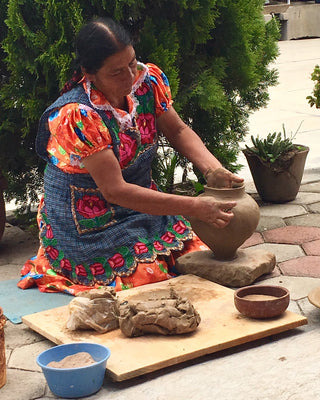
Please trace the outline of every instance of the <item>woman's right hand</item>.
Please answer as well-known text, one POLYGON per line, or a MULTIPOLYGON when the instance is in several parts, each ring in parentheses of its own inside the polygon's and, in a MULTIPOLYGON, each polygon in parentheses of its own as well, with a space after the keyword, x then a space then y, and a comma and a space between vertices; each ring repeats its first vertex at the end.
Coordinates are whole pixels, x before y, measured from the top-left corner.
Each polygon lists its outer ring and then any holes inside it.
POLYGON ((218 201, 212 197, 197 197, 196 200, 197 201, 196 208, 197 209, 195 217, 196 217, 205 222, 209 222, 217 228, 223 228, 227 226, 233 218, 234 214, 232 210, 236 205, 236 202, 233 201, 229 202, 224 202, 218 201))

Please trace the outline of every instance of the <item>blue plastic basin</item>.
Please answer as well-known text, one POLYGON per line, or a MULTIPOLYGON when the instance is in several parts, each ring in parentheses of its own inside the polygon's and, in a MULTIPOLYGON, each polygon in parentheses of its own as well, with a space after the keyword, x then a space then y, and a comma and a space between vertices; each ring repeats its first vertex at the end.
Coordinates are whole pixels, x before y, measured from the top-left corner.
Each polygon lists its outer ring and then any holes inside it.
POLYGON ((60 397, 69 398, 76 398, 88 396, 98 391, 102 386, 105 374, 107 360, 110 356, 110 350, 105 346, 98 344, 81 342, 83 343, 73 343, 55 346, 39 354, 36 360, 38 365, 41 367, 49 387, 52 393, 60 397), (73 368, 53 368, 46 365, 52 361, 59 361, 68 356, 78 353, 79 352, 88 352, 96 362, 88 366, 73 368))

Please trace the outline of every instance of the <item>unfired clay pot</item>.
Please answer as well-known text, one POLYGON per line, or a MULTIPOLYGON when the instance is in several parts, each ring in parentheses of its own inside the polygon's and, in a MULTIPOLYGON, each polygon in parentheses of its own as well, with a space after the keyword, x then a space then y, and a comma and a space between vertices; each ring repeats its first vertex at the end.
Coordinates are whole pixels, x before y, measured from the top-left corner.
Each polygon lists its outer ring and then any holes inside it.
POLYGON ((234 216, 229 224, 225 227, 221 229, 217 228, 211 224, 200 220, 194 217, 189 217, 193 230, 200 238, 212 250, 214 258, 220 260, 231 260, 236 258, 236 251, 252 234, 255 230, 258 224, 260 216, 260 211, 258 206, 254 199, 245 192, 244 184, 240 185, 236 185, 232 188, 215 188, 204 186, 204 193, 199 196, 211 196, 220 201, 236 201, 237 205, 233 209, 234 216))

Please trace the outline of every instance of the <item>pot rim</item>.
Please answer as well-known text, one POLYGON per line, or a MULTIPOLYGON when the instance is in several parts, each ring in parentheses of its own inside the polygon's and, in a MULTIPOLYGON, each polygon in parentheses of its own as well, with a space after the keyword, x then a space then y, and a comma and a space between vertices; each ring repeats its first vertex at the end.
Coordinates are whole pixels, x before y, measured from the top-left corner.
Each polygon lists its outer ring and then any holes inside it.
POLYGON ((204 189, 208 191, 210 190, 215 191, 224 191, 228 192, 233 191, 239 191, 244 190, 245 186, 245 185, 244 181, 243 183, 233 183, 231 188, 225 187, 220 187, 222 188, 217 187, 213 187, 206 185, 204 185, 204 189))

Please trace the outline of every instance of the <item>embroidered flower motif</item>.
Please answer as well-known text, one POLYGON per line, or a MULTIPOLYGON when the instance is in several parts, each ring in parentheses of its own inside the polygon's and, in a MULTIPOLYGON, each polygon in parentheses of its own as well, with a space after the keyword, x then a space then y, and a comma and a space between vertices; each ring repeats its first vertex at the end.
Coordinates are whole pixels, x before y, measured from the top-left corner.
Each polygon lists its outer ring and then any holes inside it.
POLYGON ((63 269, 70 271, 72 271, 72 267, 70 261, 67 259, 63 258, 60 262, 60 268, 63 269))
POLYGON ((157 191, 158 191, 158 188, 154 181, 152 181, 150 187, 150 189, 157 191))
POLYGON ((105 113, 109 120, 111 120, 113 117, 113 115, 111 111, 110 110, 106 110, 105 113))
POLYGON ((76 205, 78 213, 84 217, 90 219, 100 216, 104 214, 109 210, 106 206, 106 202, 102 199, 97 196, 93 195, 84 195, 82 198, 77 201, 76 205))
POLYGON ((50 258, 54 260, 58 257, 59 253, 59 251, 55 248, 51 246, 47 246, 46 248, 46 252, 50 258))
POLYGON ((148 248, 145 244, 141 242, 137 242, 134 246, 134 250, 136 254, 139 254, 148 253, 148 248))
POLYGON ((98 263, 91 264, 90 266, 90 270, 93 276, 94 275, 103 275, 105 272, 105 270, 102 264, 97 262, 98 263))
POLYGON ((178 221, 175 225, 174 223, 173 228, 177 233, 182 235, 185 231, 187 228, 185 224, 180 220, 181 221, 178 221))
POLYGON ((175 235, 168 231, 160 237, 164 241, 168 243, 172 243, 174 241, 175 237, 175 235))
POLYGON ((127 165, 133 158, 136 152, 137 148, 137 142, 132 138, 126 134, 124 133, 119 133, 119 136, 121 143, 119 150, 120 156, 120 166, 123 167, 127 165))
POLYGON ((125 261, 123 257, 120 253, 116 253, 115 255, 108 259, 108 262, 111 268, 113 269, 122 267, 124 265, 125 261))
POLYGON ((150 89, 148 85, 144 82, 142 82, 142 83, 138 88, 135 93, 140 96, 145 95, 150 89))
POLYGON ((48 224, 47 226, 46 235, 45 233, 46 238, 51 239, 54 237, 53 234, 52 229, 50 224, 48 224))
POLYGON ((154 116, 150 113, 145 113, 147 114, 142 113, 141 115, 140 113, 137 119, 137 123, 141 136, 141 143, 143 144, 148 143, 152 143, 154 138, 154 135, 156 131, 155 126, 155 121, 154 116))
POLYGON ((81 276, 85 276, 83 277, 87 276, 87 272, 85 268, 82 264, 80 264, 75 266, 75 271, 76 275, 81 276))
POLYGON ((159 251, 163 250, 164 248, 164 247, 159 241, 155 241, 153 244, 154 248, 159 251))

